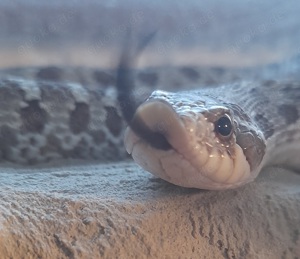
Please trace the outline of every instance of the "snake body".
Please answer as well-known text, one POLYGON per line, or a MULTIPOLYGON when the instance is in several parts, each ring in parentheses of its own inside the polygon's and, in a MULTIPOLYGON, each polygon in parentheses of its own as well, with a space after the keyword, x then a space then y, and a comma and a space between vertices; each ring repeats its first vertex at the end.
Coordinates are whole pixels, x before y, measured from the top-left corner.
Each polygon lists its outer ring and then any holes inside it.
MULTIPOLYGON (((295 169, 299 169, 300 111, 300 82, 293 80, 233 81, 228 79, 231 83, 194 90, 170 92, 163 90, 155 90, 137 109, 125 133, 125 144, 127 152, 131 153, 135 161, 152 174, 180 186, 207 189, 221 189, 234 188, 249 182, 256 178, 264 165, 277 164, 295 169), (162 136, 169 143, 167 148, 157 147, 148 139, 143 138, 143 132, 134 129, 134 125, 142 122, 149 130, 162 136), (216 129, 216 122, 225 116, 232 124, 232 130, 225 136, 221 136, 216 129)), ((1 133, 0 137, 1 161, 22 164, 32 164, 43 163, 53 160, 78 159, 95 159, 99 161, 116 161, 127 157, 122 143, 126 124, 122 116, 122 110, 126 109, 126 105, 120 105, 117 99, 117 88, 125 84, 126 80, 118 84, 118 76, 112 71, 88 70, 49 67, 6 70, 1 71, 0 92, 1 100, 0 127, 1 133)), ((170 77, 169 72, 160 70, 143 70, 136 74, 134 81, 141 86, 135 93, 135 97, 144 100, 156 85, 170 77)), ((182 85, 197 85, 204 78, 195 80, 198 70, 190 68, 178 68, 173 79, 182 80, 182 85)), ((171 82, 165 89, 173 88, 171 82)))
MULTIPOLYGON (((117 99, 117 91, 115 85, 115 71, 83 68, 51 67, 29 67, 25 68, 3 69, 0 73, 0 104, 1 108, 0 117, 0 162, 9 162, 15 164, 29 165, 43 163, 55 160, 68 160, 79 159, 103 161, 117 161, 127 157, 123 142, 123 135, 125 128, 125 122, 122 118, 117 99)), ((170 85, 169 89, 174 85, 172 81, 167 83, 170 76, 177 80, 177 85, 196 84, 195 80, 191 80, 187 68, 171 69, 165 69, 163 73, 158 68, 138 71, 135 78, 139 87, 138 95, 142 98, 147 97, 157 85, 170 85), (178 71, 180 76, 174 77, 178 71)), ((212 78, 219 72, 211 70, 209 74, 212 78)))

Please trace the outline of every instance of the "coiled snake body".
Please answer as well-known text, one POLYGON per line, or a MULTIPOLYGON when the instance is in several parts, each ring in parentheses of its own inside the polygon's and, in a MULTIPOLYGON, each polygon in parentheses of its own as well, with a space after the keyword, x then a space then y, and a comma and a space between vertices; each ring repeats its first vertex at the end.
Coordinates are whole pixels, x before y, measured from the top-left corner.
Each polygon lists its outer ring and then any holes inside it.
MULTIPOLYGON (((263 166, 273 164, 279 164, 299 170, 300 112, 300 82, 288 80, 278 81, 266 80, 264 81, 239 81, 215 87, 179 92, 154 91, 147 100, 137 110, 129 122, 132 129, 127 129, 125 133, 125 148, 141 166, 153 174, 177 185, 207 189, 224 189, 237 187, 255 179, 263 166), (166 145, 152 143, 162 138, 166 145), (144 136, 146 128, 151 137, 144 136), (141 124, 144 129, 136 129, 141 124)), ((2 162, 25 164, 42 163, 58 159, 95 159, 100 161, 119 160, 127 157, 122 143, 125 125, 117 99, 116 80, 118 87, 126 85, 126 81, 119 72, 116 79, 113 72, 109 71, 74 69, 48 67, 40 69, 35 68, 8 70, 1 71, 0 92, 0 131, 0 157, 2 162)), ((136 85, 141 86, 135 94, 145 96, 150 90, 171 75, 158 69, 140 71, 135 77, 136 85)), ((201 79, 196 69, 180 68, 172 76, 172 80, 183 80, 181 84, 197 85, 201 79)), ((126 109, 126 103, 120 107, 126 109)))

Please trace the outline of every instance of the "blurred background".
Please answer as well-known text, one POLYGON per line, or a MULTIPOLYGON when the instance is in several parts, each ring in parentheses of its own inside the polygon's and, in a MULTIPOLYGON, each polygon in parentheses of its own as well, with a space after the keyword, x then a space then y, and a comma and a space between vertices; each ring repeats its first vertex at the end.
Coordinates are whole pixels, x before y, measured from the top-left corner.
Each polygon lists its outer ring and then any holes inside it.
POLYGON ((169 64, 176 65, 196 65, 213 66, 248 67, 276 62, 296 56, 300 53, 300 2, 295 0, 289 1, 265 0, 229 0, 225 1, 219 0, 202 1, 196 0, 177 1, 173 0, 158 1, 124 0, 113 0, 107 1, 87 0, 83 1, 71 0, 62 1, 56 0, 0 0, 0 67, 6 67, 46 65, 67 65, 97 67, 114 67, 129 27, 134 31, 134 37, 138 40, 157 30, 156 38, 146 50, 139 66, 149 66, 169 64))

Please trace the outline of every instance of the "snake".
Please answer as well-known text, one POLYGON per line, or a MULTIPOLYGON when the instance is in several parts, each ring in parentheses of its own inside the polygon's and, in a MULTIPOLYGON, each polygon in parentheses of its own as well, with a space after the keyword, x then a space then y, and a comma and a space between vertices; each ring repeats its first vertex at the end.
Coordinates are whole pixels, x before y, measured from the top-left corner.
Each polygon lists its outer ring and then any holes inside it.
MULTIPOLYGON (((33 165, 58 160, 93 159, 99 162, 116 161, 128 158, 128 152, 142 168, 156 176, 176 185, 201 189, 220 190, 239 187, 254 180, 265 166, 278 165, 298 170, 299 164, 300 119, 300 82, 296 80, 238 80, 234 82, 219 84, 209 87, 179 91, 155 90, 151 93, 155 84, 161 85, 158 81, 170 77, 170 72, 165 69, 132 71, 129 58, 125 55, 116 69, 111 71, 73 68, 41 67, 6 69, 1 70, 0 93, 0 161, 4 163, 27 165, 33 165), (135 92, 135 84, 144 85, 135 92), (125 149, 123 145, 124 136, 125 149)), ((174 69, 173 75, 193 81, 199 72, 194 68, 183 67, 174 69)))
POLYGON ((125 146, 127 151, 140 166, 154 175, 179 186, 213 190, 220 190, 236 188, 254 180, 265 166, 276 165, 284 166, 299 171, 300 135, 300 123, 299 119, 300 111, 300 82, 296 80, 262 80, 251 81, 243 80, 239 82, 194 90, 174 92, 155 90, 142 104, 136 105, 133 95, 134 82, 130 73, 130 50, 125 50, 119 66, 116 85, 119 90, 119 102, 122 108, 124 117, 129 125, 125 133, 125 146))
MULTIPOLYGON (((92 160, 105 163, 129 159, 129 153, 136 163, 155 176, 178 186, 212 190, 224 190, 239 187, 253 181, 266 166, 279 165, 299 172, 300 134, 300 82, 298 77, 280 77, 275 65, 271 65, 265 69, 268 73, 267 78, 257 78, 256 74, 264 74, 259 67, 253 70, 235 70, 216 68, 190 67, 185 66, 133 69, 130 59, 126 54, 115 69, 94 69, 90 68, 49 66, 41 67, 18 67, 0 70, 0 160, 2 164, 29 166, 48 163, 55 161, 92 160)), ((285 67, 284 63, 278 67, 285 67)))

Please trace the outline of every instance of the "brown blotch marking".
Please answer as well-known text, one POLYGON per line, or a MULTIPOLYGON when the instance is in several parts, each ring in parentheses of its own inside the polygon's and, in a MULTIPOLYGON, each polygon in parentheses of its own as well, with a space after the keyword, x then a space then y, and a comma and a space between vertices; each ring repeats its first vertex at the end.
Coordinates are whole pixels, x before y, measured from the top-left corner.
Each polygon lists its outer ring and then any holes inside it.
POLYGON ((213 85, 217 83, 218 83, 214 78, 210 77, 208 78, 204 81, 206 85, 213 85))
POLYGON ((23 99, 24 93, 21 89, 18 82, 7 80, 1 80, 0 87, 0 101, 3 102, 10 102, 13 100, 19 100, 23 99))
POLYGON ((88 156, 89 152, 89 146, 85 139, 81 139, 75 147, 71 150, 70 151, 69 156, 72 158, 86 158, 88 156))
POLYGON ((70 144, 72 139, 70 135, 68 135, 63 138, 65 139, 63 139, 66 144, 70 144))
POLYGON ((97 70, 95 72, 94 70, 93 76, 96 81, 102 85, 106 86, 113 85, 115 83, 115 79, 114 76, 106 72, 97 70))
POLYGON ((88 154, 87 155, 88 147, 88 143, 83 139, 80 140, 74 148, 70 149, 64 149, 61 144, 61 140, 59 138, 52 134, 51 134, 47 136, 47 145, 41 148, 40 149, 41 154, 45 154, 54 152, 58 153, 62 156, 60 157, 69 158, 86 158, 88 154))
POLYGON ((249 93, 254 94, 254 93, 258 93, 258 89, 256 88, 251 88, 249 91, 249 93))
POLYGON ((56 67, 51 66, 40 69, 37 73, 36 76, 38 79, 54 81, 57 81, 61 79, 63 73, 61 69, 57 67, 56 67))
POLYGON ((0 146, 1 154, 3 159, 8 159, 10 156, 12 146, 13 147, 17 145, 18 144, 17 135, 18 134, 15 129, 11 128, 8 126, 5 125, 0 128, 0 146))
POLYGON ((262 84, 262 86, 267 87, 271 87, 275 85, 276 83, 276 81, 274 80, 265 80, 262 84))
POLYGON ((95 144, 103 144, 101 143, 105 142, 106 138, 105 140, 105 135, 103 131, 99 130, 93 130, 95 131, 91 131, 90 134, 93 138, 93 139, 95 142, 95 144))
POLYGON ((264 133, 265 138, 267 139, 273 135, 274 133, 273 125, 271 124, 267 118, 266 118, 261 114, 256 114, 254 118, 256 122, 263 131, 264 133))
POLYGON ((299 102, 300 102, 300 85, 298 84, 287 83, 284 88, 283 88, 279 91, 283 92, 284 95, 288 96, 288 98, 294 101, 299 102))
POLYGON ((292 83, 286 83, 284 88, 283 88, 280 90, 284 92, 288 91, 292 91, 294 88, 292 83))
POLYGON ((278 112, 285 120, 287 124, 291 124, 296 122, 298 120, 299 116, 298 110, 297 110, 295 106, 286 104, 285 104, 278 106, 278 112))
POLYGON ((30 144, 30 145, 35 146, 36 146, 38 142, 36 138, 32 137, 31 136, 29 140, 30 144))
POLYGON ((110 131, 114 136, 118 136, 121 132, 122 128, 122 120, 117 111, 116 108, 112 107, 105 107, 106 113, 107 111, 106 122, 105 120, 106 125, 110 131))
POLYGON ((41 98, 42 100, 53 104, 54 105, 65 103, 69 101, 74 99, 72 94, 70 90, 67 86, 63 84, 59 84, 55 83, 56 84, 43 82, 39 84, 39 88, 41 89, 41 98))
MULTIPOLYGON (((53 153, 53 152, 58 154, 62 157, 68 157, 64 154, 66 153, 63 149, 61 145, 62 145, 62 140, 53 134, 49 134, 48 136, 47 134, 47 140, 46 145, 42 146, 40 149, 40 154, 43 155, 49 154, 53 153)), ((48 162, 49 161, 53 158, 49 157, 51 158, 47 158, 48 162)))
POLYGON ((71 112, 70 119, 69 123, 71 131, 75 134, 78 134, 87 130, 90 119, 90 114, 88 105, 84 103, 76 103, 76 105, 75 109, 71 112))
POLYGON ((47 122, 47 113, 44 109, 40 108, 39 103, 37 100, 27 101, 28 106, 20 110, 20 116, 22 121, 22 125, 21 127, 22 131, 27 132, 33 132, 40 133, 43 131, 44 127, 47 122))
POLYGON ((120 154, 120 153, 116 145, 110 141, 108 141, 108 152, 106 152, 103 156, 104 160, 119 161, 121 157, 120 154))
POLYGON ((48 134, 50 135, 47 135, 47 141, 46 145, 40 148, 40 153, 44 155, 45 154, 51 152, 57 152, 61 153, 61 140, 56 136, 52 134, 48 134))
POLYGON ((226 70, 222 67, 213 67, 211 68, 214 73, 218 75, 216 76, 220 76, 224 75, 225 71, 226 70))
POLYGON ((23 158, 27 158, 27 157, 29 153, 29 148, 27 147, 25 147, 20 150, 21 155, 23 158))
POLYGON ((190 80, 195 82, 196 81, 200 78, 199 72, 198 72, 194 69, 190 67, 184 67, 180 69, 181 73, 190 80))
POLYGON ((158 79, 158 77, 157 73, 153 72, 140 72, 137 77, 138 77, 139 80, 149 86, 153 86, 157 85, 159 77, 158 79))

